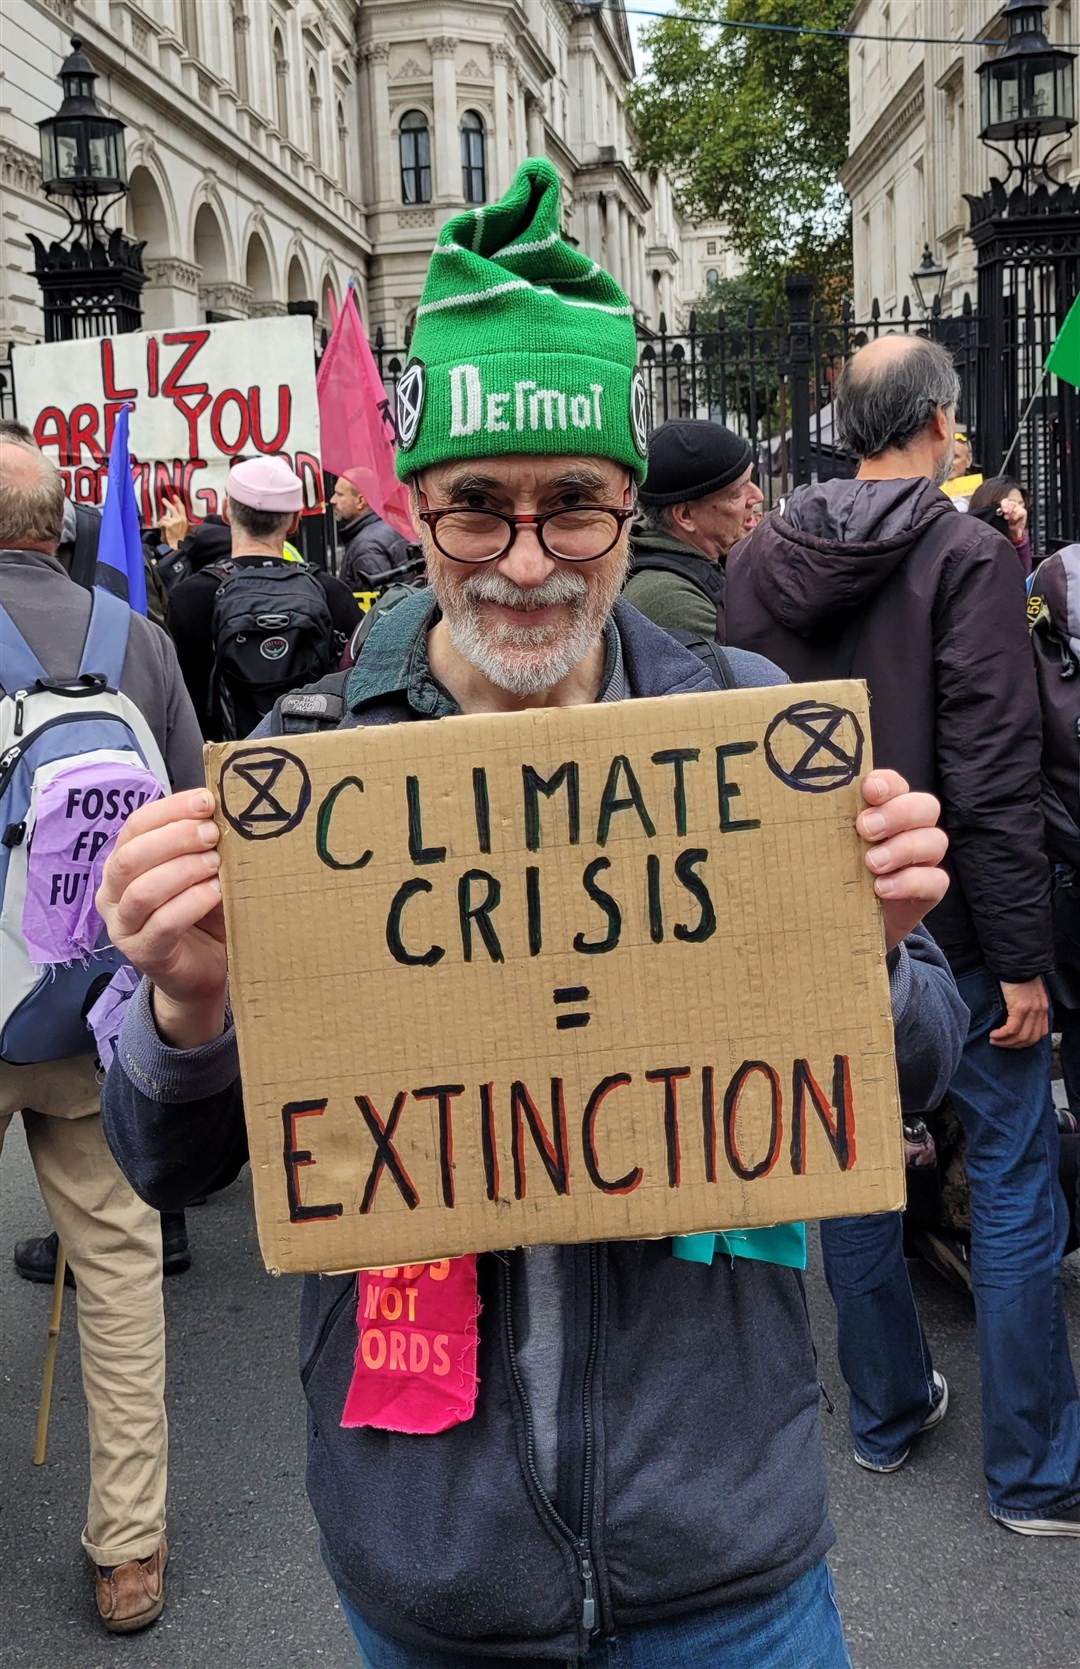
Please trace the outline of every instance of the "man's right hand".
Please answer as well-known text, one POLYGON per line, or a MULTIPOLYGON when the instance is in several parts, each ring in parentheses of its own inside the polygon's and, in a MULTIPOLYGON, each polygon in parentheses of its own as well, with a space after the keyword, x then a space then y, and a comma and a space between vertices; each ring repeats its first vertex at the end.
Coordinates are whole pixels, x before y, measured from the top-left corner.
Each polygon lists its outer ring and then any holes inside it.
POLYGON ((1049 1029, 1049 999, 1046 986, 1041 977, 1022 983, 1001 983, 1001 990, 1006 1006, 1007 1016, 1004 1024, 990 1033, 989 1040, 992 1045, 1003 1048, 1018 1049, 1032 1046, 1046 1037, 1049 1029))
POLYGON ((154 984, 153 1014, 163 1041, 177 1048, 189 1049, 216 1040, 224 1029, 227 965, 217 846, 219 835, 212 817, 213 799, 205 789, 175 794, 141 807, 127 820, 105 865, 96 903, 112 942, 154 984))

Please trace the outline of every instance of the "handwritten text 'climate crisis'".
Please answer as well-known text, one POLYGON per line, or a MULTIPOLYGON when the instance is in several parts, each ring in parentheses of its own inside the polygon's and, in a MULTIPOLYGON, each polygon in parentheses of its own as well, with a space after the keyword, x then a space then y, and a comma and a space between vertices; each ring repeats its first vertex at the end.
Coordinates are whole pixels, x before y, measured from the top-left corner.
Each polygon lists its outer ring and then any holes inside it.
MULTIPOLYGON (((607 1073, 592 1089, 572 1125, 563 1078, 551 1077, 547 1094, 539 1097, 520 1079, 498 1088, 493 1080, 468 1089, 460 1082, 399 1090, 381 1111, 365 1092, 353 1097, 355 1128, 371 1138, 371 1161, 357 1209, 362 1216, 372 1212, 384 1177, 393 1197, 411 1211, 423 1204, 455 1209, 461 1172, 454 1162, 455 1130, 460 1140, 463 1122, 478 1128, 484 1175, 473 1184, 488 1202, 529 1197, 579 1194, 630 1195, 645 1181, 645 1166, 635 1161, 613 1177, 605 1121, 620 1143, 628 1128, 642 1129, 650 1113, 662 1124, 667 1188, 682 1187, 684 1144, 701 1142, 704 1181, 715 1185, 720 1174, 747 1183, 772 1174, 786 1151, 789 1175, 807 1175, 808 1112, 818 1121, 838 1171, 851 1171, 856 1159, 856 1133, 849 1056, 834 1056, 830 1097, 825 1093, 806 1058, 795 1058, 786 1076, 790 1089, 790 1110, 785 1133, 785 1088, 778 1068, 764 1060, 744 1060, 724 1083, 715 1066, 668 1066, 645 1071, 638 1080, 628 1072, 607 1073), (405 1134, 420 1138, 427 1153, 433 1121, 437 1127, 437 1166, 425 1164, 429 1179, 414 1177, 399 1147, 405 1134), (620 1116, 622 1095, 633 1097, 633 1121, 620 1116), (749 1152, 751 1121, 757 1136, 761 1152, 749 1152)), ((301 1172, 318 1167, 310 1147, 303 1147, 299 1121, 324 1117, 330 1098, 310 1095, 282 1106, 284 1175, 292 1224, 329 1221, 343 1216, 344 1202, 319 1200, 317 1187, 301 1187, 301 1172)), ((482 1201, 471 1196, 460 1203, 471 1207, 482 1201)))
MULTIPOLYGON (((572 949, 580 955, 600 955, 617 950, 628 911, 636 911, 638 901, 615 896, 608 874, 613 862, 603 851, 629 822, 636 832, 655 839, 663 801, 670 802, 675 835, 686 840, 688 827, 688 775, 694 768, 710 774, 717 830, 722 835, 759 829, 760 819, 734 813, 743 791, 731 775, 731 761, 757 751, 757 741, 740 741, 705 750, 691 746, 663 749, 649 754, 650 776, 622 753, 610 759, 593 818, 583 812, 582 766, 567 760, 546 776, 529 764, 521 765, 521 835, 526 854, 538 853, 556 837, 566 846, 594 845, 602 850, 583 867, 580 885, 591 923, 572 935, 572 949), (550 802, 546 843, 542 806, 550 802)), ((499 914, 505 891, 503 878, 488 867, 474 866, 447 880, 415 874, 401 882, 389 902, 384 936, 391 957, 402 966, 433 967, 448 954, 448 947, 432 941, 424 932, 424 900, 447 884, 454 890, 460 955, 465 963, 484 957, 502 964, 510 911, 499 914)), ((650 937, 658 945, 669 936, 688 945, 706 942, 717 932, 718 920, 708 880, 709 848, 690 844, 671 859, 668 875, 657 853, 644 854, 641 879, 650 937)), ((350 849, 342 842, 342 816, 365 793, 362 779, 351 774, 333 785, 320 804, 315 825, 315 852, 322 863, 335 871, 363 871, 374 856, 374 848, 350 849)), ((403 794, 409 856, 415 868, 435 870, 448 863, 448 847, 426 832, 420 777, 407 775, 403 794)), ((524 923, 529 956, 539 956, 546 942, 541 866, 526 863, 515 879, 523 891, 524 917, 515 906, 512 920, 524 923)), ((493 812, 487 768, 472 769, 472 819, 479 855, 492 852, 493 812)), ((565 898, 560 899, 559 920, 567 919, 565 898)))

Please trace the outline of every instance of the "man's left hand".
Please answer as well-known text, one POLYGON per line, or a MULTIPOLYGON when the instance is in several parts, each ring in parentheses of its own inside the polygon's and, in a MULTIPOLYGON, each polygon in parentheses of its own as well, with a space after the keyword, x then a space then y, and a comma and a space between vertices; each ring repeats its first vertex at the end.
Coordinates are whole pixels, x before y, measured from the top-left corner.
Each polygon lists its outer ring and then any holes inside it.
POLYGON ((896 947, 944 897, 950 880, 940 866, 949 844, 946 834, 937 826, 941 805, 932 795, 910 791, 905 780, 893 770, 876 770, 860 783, 866 808, 856 820, 856 830, 869 847, 864 861, 875 877, 875 891, 882 905, 887 951, 896 947))

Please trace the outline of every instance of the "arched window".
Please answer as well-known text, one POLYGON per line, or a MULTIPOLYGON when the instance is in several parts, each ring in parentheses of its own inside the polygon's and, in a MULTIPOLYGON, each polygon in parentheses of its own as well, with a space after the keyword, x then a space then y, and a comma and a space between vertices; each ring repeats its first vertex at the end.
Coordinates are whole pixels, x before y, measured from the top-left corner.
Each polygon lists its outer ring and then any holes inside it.
POLYGON ((422 111, 412 110, 403 115, 399 128, 399 139, 402 201, 406 204, 429 203, 431 199, 430 135, 427 118, 422 111))
POLYGON ((310 67, 308 75, 308 101, 310 113, 311 135, 311 151, 312 159, 316 167, 321 170, 323 165, 322 146, 322 101, 318 93, 317 77, 314 67, 310 67))
POLYGON ((276 97, 276 116, 278 129, 282 137, 288 137, 288 67, 282 35, 279 30, 275 29, 273 39, 276 97))
POLYGON ((706 288, 706 293, 709 295, 715 294, 718 288, 719 280, 719 275, 717 269, 711 268, 705 272, 706 288))
POLYGON ((466 111, 462 117, 460 127, 463 196, 466 203, 482 203, 486 201, 485 129, 482 118, 474 111, 466 111))

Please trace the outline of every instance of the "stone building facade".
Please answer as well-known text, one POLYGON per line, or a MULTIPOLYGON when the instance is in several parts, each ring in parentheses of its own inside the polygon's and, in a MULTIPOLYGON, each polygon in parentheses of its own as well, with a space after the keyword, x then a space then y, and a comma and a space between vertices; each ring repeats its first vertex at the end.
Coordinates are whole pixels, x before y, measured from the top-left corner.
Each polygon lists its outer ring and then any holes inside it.
MULTIPOLYGON (((966 291, 974 298, 975 252, 968 236, 969 214, 963 193, 982 194, 992 174, 1003 175, 1005 165, 980 142, 978 66, 987 56, 987 47, 940 43, 1004 38, 999 0, 857 0, 849 26, 863 35, 889 39, 853 39, 849 46, 850 124, 849 156, 841 176, 852 205, 856 312, 864 319, 875 296, 886 314, 898 313, 926 242, 947 270, 944 310, 958 311, 966 291), (896 37, 935 37, 938 44, 907 44, 896 37)), ((1047 35, 1055 43, 1080 42, 1080 0, 1050 0, 1045 16, 1047 35)), ((1058 179, 1080 182, 1080 127, 1059 156, 1058 179)))
POLYGON ((664 311, 670 330, 684 317, 705 271, 684 260, 685 228, 665 176, 643 177, 632 168, 624 99, 635 67, 623 8, 554 0, 295 0, 4 0, 3 83, 0 93, 0 182, 3 192, 0 264, 0 358, 11 344, 39 340, 44 326, 27 231, 47 242, 65 234, 66 220, 41 194, 36 122, 59 107, 58 71, 75 31, 98 72, 99 102, 125 122, 131 192, 119 209, 129 234, 145 241, 144 325, 151 327, 282 313, 290 302, 316 300, 322 323, 326 292, 354 280, 366 325, 399 346, 415 312, 429 251, 440 226, 465 203, 498 197, 524 155, 546 154, 561 176, 565 233, 618 277, 647 327, 664 311))

